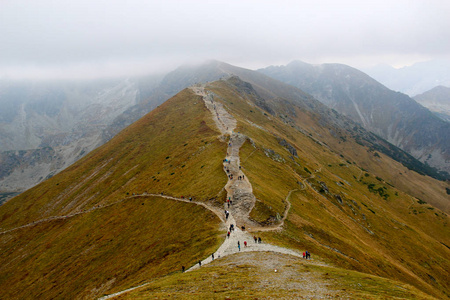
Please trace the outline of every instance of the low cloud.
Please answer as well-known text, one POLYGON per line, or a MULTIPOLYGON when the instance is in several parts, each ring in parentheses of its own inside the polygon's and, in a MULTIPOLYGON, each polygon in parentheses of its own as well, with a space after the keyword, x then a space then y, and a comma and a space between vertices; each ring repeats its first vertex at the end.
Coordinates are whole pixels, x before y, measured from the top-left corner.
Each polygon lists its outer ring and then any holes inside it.
POLYGON ((298 59, 313 63, 338 62, 349 64, 357 67, 385 63, 397 66, 434 58, 450 57, 450 5, 445 1, 381 1, 372 2, 350 1, 321 1, 312 3, 308 1, 173 1, 91 1, 45 0, 36 2, 21 0, 2 2, 0 12, 0 76, 13 78, 28 77, 37 78, 50 77, 101 77, 107 75, 128 75, 159 72, 174 67, 180 63, 208 59, 215 59, 254 68, 283 63, 298 59))

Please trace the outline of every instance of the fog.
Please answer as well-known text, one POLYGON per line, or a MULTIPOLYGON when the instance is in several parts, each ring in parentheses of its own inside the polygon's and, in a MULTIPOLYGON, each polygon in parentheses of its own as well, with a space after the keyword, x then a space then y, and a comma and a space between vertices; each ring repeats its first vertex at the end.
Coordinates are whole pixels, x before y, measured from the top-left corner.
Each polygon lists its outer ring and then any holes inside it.
POLYGON ((183 63, 214 59, 253 69, 270 65, 285 64, 295 59, 313 63, 338 62, 361 68, 383 63, 399 67, 422 61, 439 58, 450 58, 450 2, 446 1, 286 1, 173 1, 147 1, 131 0, 127 1, 47 0, 0 0, 0 78, 86 78, 139 75, 167 71, 183 63))

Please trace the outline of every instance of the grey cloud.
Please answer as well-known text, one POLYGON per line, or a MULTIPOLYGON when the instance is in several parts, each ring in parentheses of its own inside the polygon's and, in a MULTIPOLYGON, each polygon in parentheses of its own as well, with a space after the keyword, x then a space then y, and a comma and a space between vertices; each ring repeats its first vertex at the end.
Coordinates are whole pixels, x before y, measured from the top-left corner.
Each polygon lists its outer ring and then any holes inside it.
POLYGON ((450 56, 450 5, 445 1, 353 1, 276 1, 148 1, 133 0, 129 1, 71 1, 67 0, 49 1, 16 0, 2 2, 0 12, 0 76, 25 76, 32 69, 35 77, 40 71, 50 77, 52 72, 79 73, 83 68, 90 74, 106 69, 119 73, 145 72, 144 67, 150 72, 164 65, 183 61, 214 58, 232 63, 263 66, 276 63, 286 63, 293 59, 300 59, 312 62, 322 62, 326 59, 357 65, 383 62, 393 64, 408 60, 450 56))

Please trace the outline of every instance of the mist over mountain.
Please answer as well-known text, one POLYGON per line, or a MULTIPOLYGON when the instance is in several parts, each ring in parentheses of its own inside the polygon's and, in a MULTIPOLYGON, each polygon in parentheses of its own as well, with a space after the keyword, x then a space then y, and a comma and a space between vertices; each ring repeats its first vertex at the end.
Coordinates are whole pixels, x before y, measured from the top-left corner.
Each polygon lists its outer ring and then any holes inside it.
POLYGON ((388 65, 379 65, 369 68, 362 68, 363 71, 384 85, 393 90, 402 92, 412 97, 440 85, 446 86, 450 86, 450 60, 446 59, 436 59, 429 61, 416 63, 410 66, 399 68, 394 68, 388 65))
MULTIPOLYGON (((429 299, 447 297, 450 293, 449 272, 448 183, 418 174, 392 158, 394 153, 408 160, 407 154, 300 90, 260 73, 213 61, 213 66, 228 75, 217 81, 196 84, 180 92, 63 171, 0 206, 0 289, 6 298, 40 298, 95 299, 118 292, 121 299, 192 297, 205 299, 221 297, 298 298, 303 297, 366 298, 387 297, 429 299), (312 259, 303 259, 301 252, 311 251, 312 259), (275 283, 261 289, 269 277, 275 283), (252 242, 256 235, 263 241, 252 242)), ((203 73, 205 64, 193 72, 203 73)))
POLYGON ((390 90, 367 75, 358 70, 345 65, 337 64, 312 65, 298 61, 295 61, 285 66, 269 67, 258 71, 297 87, 309 93, 328 106, 349 117, 371 131, 409 153, 419 160, 445 172, 450 172, 450 141, 449 137, 450 131, 450 124, 440 119, 428 110, 404 94, 390 90))
POLYGON ((107 141, 121 131, 122 129, 136 121, 144 115, 183 89, 196 83, 203 82, 213 81, 229 74, 217 67, 218 63, 217 61, 210 61, 202 64, 184 65, 179 67, 163 76, 158 84, 149 91, 149 93, 142 97, 142 101, 137 104, 130 107, 125 111, 114 119, 105 129, 103 133, 103 142, 107 141))
POLYGON ((450 122, 450 88, 443 86, 438 86, 419 95, 414 96, 413 99, 433 112, 442 119, 450 122))
POLYGON ((159 80, 156 76, 146 78, 80 81, 0 81, 0 104, 3 108, 0 112, 0 163, 2 167, 0 174, 0 192, 20 192, 59 172, 103 143, 103 132, 114 119, 128 109, 141 101, 159 80))
MULTIPOLYGON (((312 96, 291 86, 272 79, 258 72, 237 67, 216 60, 196 65, 184 65, 163 76, 154 76, 123 80, 67 83, 65 85, 26 85, 22 88, 4 85, 2 101, 11 107, 8 114, 3 114, 3 140, 6 149, 12 149, 1 154, 0 193, 20 192, 56 174, 108 140, 182 89, 196 83, 217 80, 226 76, 236 75, 252 84, 260 96, 260 105, 270 111, 270 102, 278 99, 301 99, 300 105, 305 109, 319 113, 324 120, 335 115, 328 108, 317 101, 312 96), (29 104, 39 102, 39 99, 53 98, 53 104, 42 105, 29 104), (6 148, 6 144, 16 145, 12 148, 6 148), (32 108, 38 106, 40 111, 36 112, 32 108), (12 99, 20 99, 16 103, 12 99)), ((389 153, 410 167, 426 174, 436 174, 396 150, 389 150, 392 147, 382 142, 378 143, 385 153, 389 153)), ((332 122, 337 122, 339 127, 346 128, 353 125, 336 117, 332 122)), ((364 137, 365 140, 373 140, 373 137, 364 137)))

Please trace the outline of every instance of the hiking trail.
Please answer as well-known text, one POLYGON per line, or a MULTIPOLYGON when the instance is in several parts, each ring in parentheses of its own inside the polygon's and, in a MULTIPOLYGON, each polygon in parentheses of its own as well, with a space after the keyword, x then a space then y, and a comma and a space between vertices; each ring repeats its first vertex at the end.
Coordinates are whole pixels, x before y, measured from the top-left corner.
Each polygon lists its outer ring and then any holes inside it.
MULTIPOLYGON (((196 94, 202 97, 206 106, 211 113, 214 121, 221 134, 220 138, 228 143, 227 153, 223 163, 223 170, 229 178, 224 188, 227 192, 227 200, 231 200, 224 203, 223 211, 200 202, 160 195, 162 197, 179 201, 190 202, 203 206, 217 215, 224 223, 226 230, 231 234, 225 236, 225 240, 216 251, 198 263, 187 269, 186 272, 193 271, 217 259, 233 254, 241 252, 253 252, 257 251, 281 253, 303 258, 302 253, 289 249, 269 244, 259 239, 255 231, 252 234, 247 231, 251 225, 257 231, 264 231, 277 230, 282 227, 287 216, 291 205, 289 199, 292 193, 298 190, 291 190, 288 194, 285 200, 286 204, 286 208, 280 223, 272 227, 262 228, 249 219, 249 214, 255 204, 256 200, 250 183, 240 167, 240 161, 239 152, 240 148, 248 138, 244 135, 235 131, 237 123, 236 119, 226 110, 222 103, 214 100, 214 94, 205 92, 204 86, 200 84, 189 88, 196 94), (229 214, 227 219, 225 214, 227 210, 229 214), (234 230, 231 230, 231 225, 234 225, 234 230)), ((117 293, 105 296, 98 299, 108 299, 131 291, 149 284, 149 282, 117 293)), ((325 265, 317 261, 312 263, 320 265, 325 265)), ((160 196, 150 194, 147 196, 160 196)))

